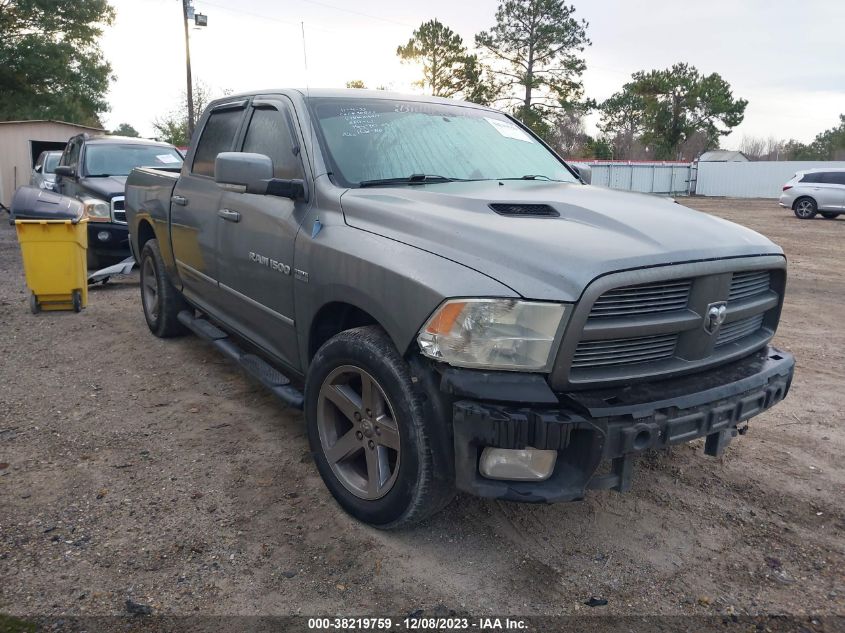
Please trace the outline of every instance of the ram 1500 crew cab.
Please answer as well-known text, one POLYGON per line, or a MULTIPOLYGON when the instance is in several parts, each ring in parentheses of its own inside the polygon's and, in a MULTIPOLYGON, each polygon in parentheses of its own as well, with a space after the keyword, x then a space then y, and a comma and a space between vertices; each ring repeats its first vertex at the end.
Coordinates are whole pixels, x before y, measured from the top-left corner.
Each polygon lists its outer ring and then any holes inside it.
POLYGON ((718 456, 733 436, 746 430, 748 420, 785 398, 793 375, 793 356, 771 346, 784 298, 786 262, 780 247, 753 231, 657 197, 595 188, 518 121, 497 111, 466 103, 377 92, 271 90, 213 101, 203 115, 180 174, 137 168, 127 180, 126 205, 133 249, 140 256, 142 305, 149 328, 160 338, 191 330, 207 339, 291 406, 302 407, 317 469, 339 504, 357 518, 380 527, 395 527, 426 517, 446 504, 456 488, 476 495, 527 502, 578 501, 592 488, 628 490, 634 461, 641 452, 706 437, 705 453, 718 456))

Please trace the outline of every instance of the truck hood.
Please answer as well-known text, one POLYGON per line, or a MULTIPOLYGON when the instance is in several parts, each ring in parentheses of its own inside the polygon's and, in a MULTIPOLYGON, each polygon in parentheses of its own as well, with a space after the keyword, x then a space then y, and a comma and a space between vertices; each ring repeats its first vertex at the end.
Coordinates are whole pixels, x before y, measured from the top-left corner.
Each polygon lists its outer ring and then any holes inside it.
POLYGON ((629 269, 703 260, 782 253, 780 248, 758 233, 722 219, 689 209, 666 198, 575 184, 541 181, 478 181, 346 190, 340 200, 348 225, 406 243, 460 263, 505 284, 523 297, 541 300, 577 301, 588 284, 600 275, 629 269), (492 203, 548 204, 559 212, 560 218, 500 216, 488 206, 492 203))
POLYGON ((80 185, 93 195, 108 201, 113 197, 119 195, 124 195, 125 187, 127 176, 109 176, 107 177, 85 177, 80 180, 80 185))

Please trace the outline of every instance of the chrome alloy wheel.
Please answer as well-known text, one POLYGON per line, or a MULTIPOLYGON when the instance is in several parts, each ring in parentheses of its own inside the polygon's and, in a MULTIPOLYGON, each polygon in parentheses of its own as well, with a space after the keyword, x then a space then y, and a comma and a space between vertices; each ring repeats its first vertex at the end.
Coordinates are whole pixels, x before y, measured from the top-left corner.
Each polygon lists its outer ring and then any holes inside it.
POLYGON ((807 218, 811 217, 814 213, 814 206, 812 201, 805 199, 800 201, 796 204, 795 211, 798 216, 802 218, 807 218))
POLYGON ((376 379, 363 369, 350 365, 343 365, 333 370, 325 379, 320 389, 317 404, 317 428, 323 453, 334 474, 344 487, 357 497, 368 500, 379 499, 388 493, 395 483, 400 467, 400 437, 393 406, 376 379))

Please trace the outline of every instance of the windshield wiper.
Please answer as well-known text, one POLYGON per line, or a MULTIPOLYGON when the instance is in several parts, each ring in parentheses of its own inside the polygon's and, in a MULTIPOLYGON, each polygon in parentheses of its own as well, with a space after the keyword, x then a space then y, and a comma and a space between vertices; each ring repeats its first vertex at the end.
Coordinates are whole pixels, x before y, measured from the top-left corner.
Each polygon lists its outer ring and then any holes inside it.
POLYGON ((454 178, 436 175, 418 174, 413 174, 408 177, 403 177, 367 180, 359 182, 359 188, 398 184, 418 185, 423 184, 461 181, 465 179, 454 178))

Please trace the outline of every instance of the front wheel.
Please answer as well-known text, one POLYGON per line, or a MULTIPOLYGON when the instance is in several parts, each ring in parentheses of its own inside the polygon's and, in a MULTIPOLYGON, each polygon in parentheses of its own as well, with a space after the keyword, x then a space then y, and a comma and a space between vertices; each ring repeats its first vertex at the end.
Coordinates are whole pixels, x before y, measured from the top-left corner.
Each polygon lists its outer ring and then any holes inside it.
POLYGON ((434 464, 443 462, 442 456, 432 455, 439 443, 433 440, 434 434, 446 432, 446 428, 423 414, 423 403, 413 388, 409 368, 383 330, 374 325, 341 332, 321 347, 310 365, 306 384, 305 411, 310 445, 320 475, 339 504, 351 515, 378 528, 394 528, 417 522, 444 508, 453 495, 453 484, 441 473, 435 472, 434 464))
POLYGON ((817 214, 817 204, 812 198, 801 198, 794 204, 794 214, 800 219, 812 219, 817 214))
POLYGON ((182 310, 188 309, 188 305, 177 289, 173 286, 167 275, 162 257, 156 239, 151 239, 145 244, 141 254, 140 279, 142 305, 146 321, 151 332, 159 338, 168 338, 185 333, 186 329, 178 320, 177 315, 182 310))
POLYGON ((839 215, 838 213, 828 212, 821 212, 822 217, 826 219, 834 219, 839 215))

